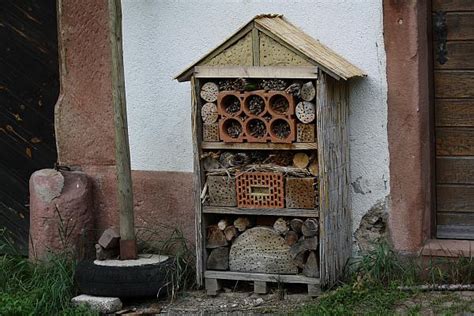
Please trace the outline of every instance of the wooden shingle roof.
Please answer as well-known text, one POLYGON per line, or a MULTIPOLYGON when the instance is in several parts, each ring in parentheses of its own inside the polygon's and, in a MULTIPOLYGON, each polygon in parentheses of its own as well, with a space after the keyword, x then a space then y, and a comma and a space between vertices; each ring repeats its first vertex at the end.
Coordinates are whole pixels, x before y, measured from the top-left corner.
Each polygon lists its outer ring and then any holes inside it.
POLYGON ((364 72, 356 66, 352 64, 332 50, 313 38, 291 23, 281 15, 277 14, 267 14, 256 16, 250 21, 217 47, 180 73, 175 79, 179 81, 185 81, 189 80, 193 72, 194 67, 203 64, 208 59, 213 56, 213 52, 227 47, 250 32, 255 29, 267 35, 284 44, 296 53, 337 79, 342 79, 347 80, 354 77, 360 77, 365 76, 364 72))

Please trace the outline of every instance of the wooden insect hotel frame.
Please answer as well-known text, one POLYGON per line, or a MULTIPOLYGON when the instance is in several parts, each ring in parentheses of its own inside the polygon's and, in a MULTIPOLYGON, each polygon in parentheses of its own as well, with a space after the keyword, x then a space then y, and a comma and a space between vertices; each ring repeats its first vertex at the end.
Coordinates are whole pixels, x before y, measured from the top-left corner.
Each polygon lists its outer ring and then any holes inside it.
POLYGON ((271 282, 306 284, 310 296, 318 295, 321 288, 332 286, 339 279, 351 254, 351 211, 349 202, 348 79, 365 76, 362 71, 290 23, 280 15, 258 15, 220 45, 176 77, 179 82, 192 81, 192 121, 194 156, 197 264, 197 283, 205 285, 208 295, 216 295, 222 283, 236 280, 253 282, 255 293, 266 293, 271 282))

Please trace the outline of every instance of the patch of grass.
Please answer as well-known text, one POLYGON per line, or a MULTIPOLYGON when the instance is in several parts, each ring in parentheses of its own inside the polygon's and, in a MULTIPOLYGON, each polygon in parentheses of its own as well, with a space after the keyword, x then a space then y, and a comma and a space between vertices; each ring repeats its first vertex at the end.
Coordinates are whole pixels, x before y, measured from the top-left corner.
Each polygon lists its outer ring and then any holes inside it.
MULTIPOLYGON (((42 262, 34 264, 17 254, 11 254, 15 251, 10 248, 7 255, 0 256, 0 315, 95 315, 84 308, 74 308, 70 302, 71 298, 75 295, 73 275, 75 263, 69 256, 63 255, 57 255, 51 256, 49 262, 42 262)), ((12 246, 2 238, 3 241, 0 246, 3 249, 12 246)))
POLYGON ((296 312, 297 315, 372 315, 395 314, 397 309, 404 300, 415 301, 406 309, 403 314, 419 315, 423 309, 427 308, 438 314, 451 315, 465 311, 472 311, 474 307, 470 302, 461 299, 455 294, 449 293, 438 296, 442 299, 437 300, 425 293, 403 291, 398 289, 398 285, 433 284, 460 283, 474 283, 474 264, 473 257, 437 258, 401 258, 392 250, 387 242, 381 242, 370 252, 348 265, 349 272, 344 283, 338 288, 318 298, 315 304, 307 306, 296 312), (426 297, 423 302, 416 297, 426 297))
POLYGON ((319 298, 317 304, 308 306, 297 312, 298 315, 375 315, 392 314, 393 309, 397 302, 409 296, 407 293, 398 290, 394 287, 371 286, 363 287, 359 286, 355 287, 351 284, 346 284, 319 298))

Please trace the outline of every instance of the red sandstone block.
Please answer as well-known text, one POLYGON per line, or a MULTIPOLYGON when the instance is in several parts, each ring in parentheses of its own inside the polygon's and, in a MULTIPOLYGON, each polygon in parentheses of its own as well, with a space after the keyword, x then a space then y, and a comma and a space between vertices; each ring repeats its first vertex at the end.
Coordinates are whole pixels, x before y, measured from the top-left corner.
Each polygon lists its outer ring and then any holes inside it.
POLYGON ((59 171, 52 169, 44 169, 34 172, 30 179, 30 235, 29 256, 31 260, 41 259, 47 259, 48 253, 56 253, 66 251, 78 252, 85 245, 84 236, 93 229, 93 217, 92 186, 86 174, 81 172, 65 171, 59 171))

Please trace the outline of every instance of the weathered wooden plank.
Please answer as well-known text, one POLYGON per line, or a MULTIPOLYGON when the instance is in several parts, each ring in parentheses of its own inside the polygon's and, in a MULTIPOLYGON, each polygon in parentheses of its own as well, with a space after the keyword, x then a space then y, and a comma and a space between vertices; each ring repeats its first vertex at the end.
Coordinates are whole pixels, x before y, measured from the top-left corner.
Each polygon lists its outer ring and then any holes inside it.
POLYGON ((432 3, 432 7, 433 11, 474 11, 474 1, 470 0, 433 0, 432 3))
POLYGON ((349 147, 347 126, 348 116, 348 89, 345 82, 337 81, 326 74, 321 72, 317 87, 317 100, 316 104, 317 114, 317 135, 319 147, 318 154, 318 161, 320 165, 320 181, 319 185, 320 197, 320 237, 321 283, 325 286, 331 286, 336 283, 342 274, 347 263, 352 253, 352 245, 351 216, 349 206, 349 147))
POLYGON ((316 278, 311 278, 301 275, 294 275, 274 274, 252 273, 241 272, 221 271, 213 271, 209 270, 204 273, 205 278, 224 280, 256 281, 271 282, 277 282, 303 284, 309 284, 320 285, 320 279, 316 278))
POLYGON ((202 132, 200 107, 200 98, 198 97, 200 89, 200 82, 193 77, 191 78, 192 126, 193 158, 194 168, 193 172, 194 192, 195 219, 196 239, 196 282, 199 286, 203 286, 203 273, 205 270, 205 266, 207 255, 205 244, 205 240, 202 236, 206 230, 206 224, 202 215, 201 192, 203 185, 201 179, 204 179, 204 173, 201 166, 201 150, 200 146, 202 138, 202 132))
POLYGON ((474 127, 474 99, 437 99, 435 102, 435 123, 437 127, 448 126, 470 127, 474 127))
POLYGON ((283 79, 287 78, 296 79, 317 79, 318 67, 314 66, 293 66, 289 67, 269 66, 262 67, 256 66, 195 66, 195 77, 198 78, 276 78, 283 79))
POLYGON ((437 195, 437 212, 474 212, 474 185, 436 185, 437 195))
POLYGON ((436 162, 436 178, 438 184, 474 184, 474 157, 437 157, 436 162))
POLYGON ((448 71, 436 70, 434 75, 435 91, 435 97, 440 98, 474 98, 474 71, 448 71))
POLYGON ((436 215, 436 223, 439 225, 469 225, 474 226, 474 213, 456 213, 438 212, 436 215))
POLYGON ((437 225, 437 238, 456 239, 460 239, 462 240, 467 239, 472 239, 474 235, 474 225, 472 226, 450 225, 437 225))
POLYGON ((436 128, 436 156, 474 156, 474 128, 436 128))
POLYGON ((217 149, 240 150, 316 150, 318 147, 317 143, 296 143, 286 144, 264 143, 235 143, 213 142, 202 142, 201 146, 203 150, 204 149, 217 149))
POLYGON ((259 42, 260 44, 259 34, 258 30, 255 28, 253 29, 252 30, 252 48, 253 62, 253 66, 260 66, 260 47, 259 42))
POLYGON ((315 209, 295 209, 287 208, 279 209, 281 208, 269 209, 251 209, 247 208, 227 207, 221 207, 203 206, 203 213, 214 214, 234 214, 251 215, 274 216, 304 217, 310 217, 314 218, 319 217, 319 210, 315 209))
POLYGON ((208 278, 206 278, 205 281, 205 286, 207 295, 212 296, 216 296, 218 292, 222 287, 220 280, 208 278))
POLYGON ((434 64, 435 69, 462 69, 466 70, 470 69, 474 69, 474 42, 471 41, 461 42, 447 42, 447 52, 448 50, 447 58, 447 62, 443 64, 436 62, 434 64))
POLYGON ((474 40, 474 12, 450 12, 446 14, 447 31, 448 29, 447 36, 447 40, 474 40))

